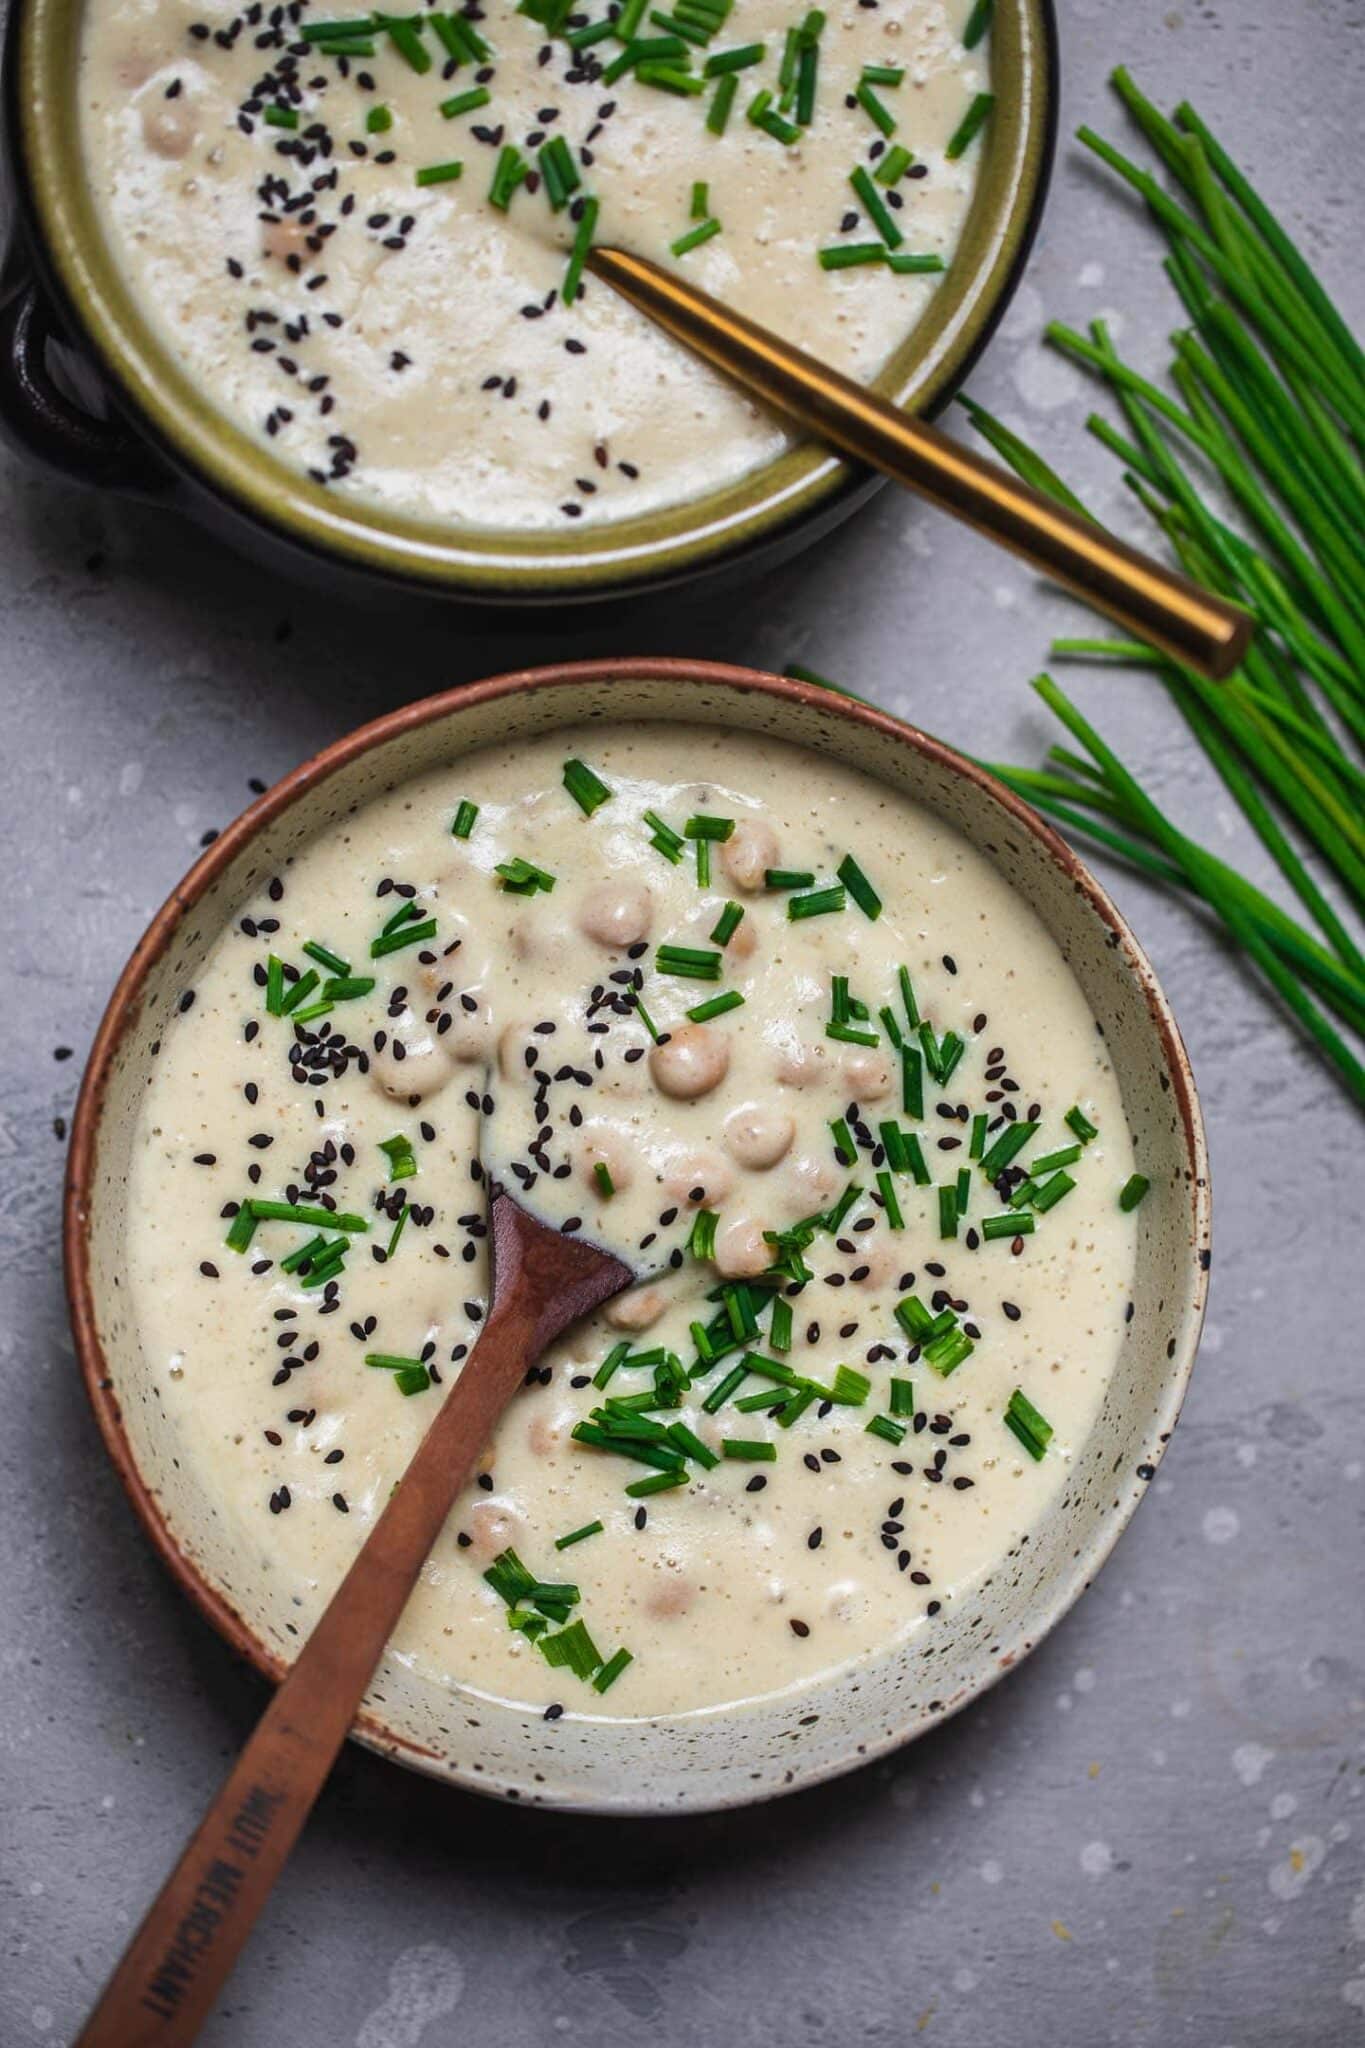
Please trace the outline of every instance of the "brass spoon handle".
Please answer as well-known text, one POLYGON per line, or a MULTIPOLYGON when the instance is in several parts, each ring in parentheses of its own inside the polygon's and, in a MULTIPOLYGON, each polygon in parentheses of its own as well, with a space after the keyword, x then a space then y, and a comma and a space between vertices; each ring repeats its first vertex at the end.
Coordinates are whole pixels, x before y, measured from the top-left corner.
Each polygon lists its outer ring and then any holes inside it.
POLYGON ((656 322, 775 409, 837 449, 896 480, 1001 544, 1117 622, 1126 632, 1215 680, 1227 677, 1243 658, 1253 627, 1248 616, 1020 481, 1016 477, 681 280, 649 260, 605 245, 591 250, 588 267, 656 322))

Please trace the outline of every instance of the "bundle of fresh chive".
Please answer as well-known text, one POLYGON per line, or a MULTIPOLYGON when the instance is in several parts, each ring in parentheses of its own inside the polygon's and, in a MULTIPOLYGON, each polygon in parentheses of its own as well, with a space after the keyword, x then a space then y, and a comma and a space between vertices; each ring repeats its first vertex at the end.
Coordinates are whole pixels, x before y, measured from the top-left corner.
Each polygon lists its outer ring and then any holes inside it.
MULTIPOLYGON (((1139 643, 1107 638, 1059 639, 1053 653, 1135 665, 1157 674, 1309 917, 1304 923, 1172 823, 1048 675, 1033 685, 1085 752, 1054 747, 1044 771, 994 765, 995 772, 1037 807, 1152 874, 1198 895, 1259 968, 1363 1105, 1365 1069, 1344 1033, 1365 1034, 1365 958, 1351 924, 1365 908, 1365 355, 1300 251, 1200 117, 1186 104, 1168 121, 1120 69, 1112 83, 1180 195, 1085 127, 1079 139, 1141 196, 1166 243, 1165 267, 1190 323, 1175 335, 1170 390, 1141 377, 1117 352, 1101 320, 1084 336, 1054 322, 1046 339, 1097 374, 1118 405, 1126 431, 1095 415, 1088 427, 1125 464, 1125 481, 1193 579, 1245 606, 1258 629, 1245 664, 1227 685, 1211 685, 1139 643)), ((1037 453, 970 399, 962 400, 975 426, 1014 469, 1036 487, 1084 513, 1080 500, 1037 453)))

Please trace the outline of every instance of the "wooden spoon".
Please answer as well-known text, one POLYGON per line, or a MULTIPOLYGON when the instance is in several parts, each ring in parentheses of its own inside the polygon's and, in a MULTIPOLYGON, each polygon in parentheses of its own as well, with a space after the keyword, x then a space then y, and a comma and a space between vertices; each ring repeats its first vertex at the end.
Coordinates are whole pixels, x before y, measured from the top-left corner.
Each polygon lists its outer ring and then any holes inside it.
POLYGON ((490 1192, 490 1307, 483 1331, 391 1498, 130 1944, 78 2039, 76 2048, 182 2048, 197 2037, 323 1785, 387 1641, 458 1493, 470 1477, 496 1423, 546 1346, 569 1325, 637 1278, 617 1257, 541 1223, 496 1186, 490 1192))

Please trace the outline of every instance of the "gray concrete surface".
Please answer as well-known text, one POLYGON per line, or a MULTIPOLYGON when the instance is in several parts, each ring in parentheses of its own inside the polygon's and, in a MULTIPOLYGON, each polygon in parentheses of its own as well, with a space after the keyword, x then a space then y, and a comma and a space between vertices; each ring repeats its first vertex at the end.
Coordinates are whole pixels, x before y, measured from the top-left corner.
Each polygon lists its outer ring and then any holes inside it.
MULTIPOLYGON (((437 2048, 541 2042, 815 2048, 1169 2043, 1234 2048, 1349 2042, 1365 2032, 1365 1666, 1359 1569, 1365 1490, 1358 1121, 1283 1020, 1186 908, 1108 872, 1177 1005, 1202 1087, 1216 1165, 1217 1253, 1210 1323, 1183 1424, 1145 1507, 1092 1592, 1038 1654, 986 1702, 901 1756, 827 1788, 751 1814, 667 1825, 587 1823, 502 1811, 348 1753, 207 2038, 218 2048, 437 2048)), ((742 592, 551 624, 368 616, 287 587, 158 516, 71 494, 4 460, 0 486, 0 674, 4 695, 3 909, 9 970, 0 1113, 3 1423, 0 1427, 0 1820, 4 1937, 0 2032, 5 2048, 66 2040, 264 1695, 164 1581, 107 1467, 76 1380, 58 1278, 58 1138, 100 1008, 128 949, 200 841, 246 802, 248 775, 273 777, 341 730, 407 696, 527 660, 620 649, 810 663, 975 751, 1035 760, 1047 730, 1024 685, 1067 608, 982 545, 888 494, 817 555, 742 592)), ((1187 92, 1221 124, 1361 320, 1358 202, 1364 34, 1359 0, 1063 0, 1066 118, 1118 126, 1101 81, 1120 54, 1163 102, 1187 92)), ((972 388, 1047 444, 1101 506, 1119 506, 1112 468, 1084 436, 1085 386, 1035 345, 1042 314, 1122 309, 1124 344, 1154 361, 1175 315, 1141 221, 1067 149, 1027 284, 972 388)), ((1257 871, 1265 866, 1159 699, 1140 680, 1078 676, 1082 699, 1179 816, 1257 871)))

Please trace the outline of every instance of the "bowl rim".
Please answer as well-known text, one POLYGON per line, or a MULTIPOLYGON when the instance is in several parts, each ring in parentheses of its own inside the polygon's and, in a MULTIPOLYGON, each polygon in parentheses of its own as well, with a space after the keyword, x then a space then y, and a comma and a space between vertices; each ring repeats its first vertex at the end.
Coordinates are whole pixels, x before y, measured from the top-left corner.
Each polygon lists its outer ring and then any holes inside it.
MULTIPOLYGON (((73 1117, 63 1196, 64 1279, 79 1369, 108 1455, 148 1538, 180 1590, 236 1653, 274 1684, 282 1678, 287 1664, 257 1637, 230 1600, 187 1557, 138 1467, 98 1333, 88 1228, 104 1102, 116 1058, 140 1015, 145 978, 208 890, 264 829, 343 767, 406 733, 439 723, 452 713, 496 700, 631 679, 713 687, 813 708, 858 726, 976 787, 1033 839, 1112 934, 1143 994, 1181 1122, 1190 1208, 1184 1306, 1153 1420, 1149 1461, 1039 1608, 1033 1628, 997 1658, 991 1672, 929 1719, 878 1736, 796 1776, 790 1785, 765 1784, 751 1798, 812 1785, 873 1760, 947 1718, 987 1690, 1051 1631, 1104 1563, 1144 1494, 1174 1429, 1194 1365, 1204 1313, 1210 1239, 1210 1185, 1205 1133, 1190 1062, 1172 1012, 1147 958, 1101 885, 1074 851, 1038 813, 976 762, 879 707, 794 679, 736 665, 677 657, 623 656, 512 670, 398 707, 329 743, 257 798, 199 857, 154 915, 115 984, 92 1044, 73 1117)), ((372 1710, 357 1716, 351 1734, 379 1753, 491 1797, 531 1793, 532 1787, 479 1777, 391 1728, 372 1710)), ((699 1799, 662 1808, 640 1799, 537 1800, 586 1812, 679 1813, 717 1805, 699 1786, 699 1799)))
MULTIPOLYGON (((16 194, 30 229, 30 256, 73 334, 88 344, 121 409, 174 475, 186 476, 233 523, 245 521, 307 561, 336 565, 420 590, 486 601, 555 601, 635 593, 779 548, 809 522, 818 534, 882 482, 808 439, 715 491, 585 531, 453 528, 451 522, 407 516, 315 485, 216 409, 183 372, 128 293, 100 227, 80 166, 79 124, 55 118, 69 50, 63 13, 84 0, 13 0, 6 36, 5 121, 16 194)), ((987 189, 997 191, 997 212, 985 219, 984 241, 960 285, 949 272, 872 387, 913 412, 933 417, 961 386, 1004 315, 1031 251, 1048 191, 1058 127, 1058 35, 1054 0, 1008 0, 1010 33, 1018 36, 1019 92, 997 107, 968 216, 969 226, 987 189), (928 327, 927 353, 915 353, 915 336, 928 327)))

